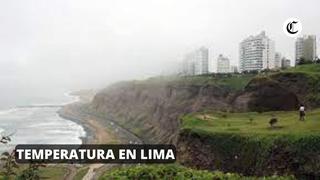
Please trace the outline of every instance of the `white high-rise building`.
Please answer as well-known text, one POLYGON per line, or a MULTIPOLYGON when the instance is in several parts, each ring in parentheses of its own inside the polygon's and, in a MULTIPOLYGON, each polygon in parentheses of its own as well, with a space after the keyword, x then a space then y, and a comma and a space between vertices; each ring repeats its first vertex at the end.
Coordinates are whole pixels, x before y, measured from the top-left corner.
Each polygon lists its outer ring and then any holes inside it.
POLYGON ((230 73, 230 60, 226 57, 225 57, 221 54, 220 54, 217 60, 217 72, 220 73, 230 73))
POLYGON ((208 74, 209 65, 209 50, 207 48, 203 47, 202 47, 197 50, 196 50, 194 54, 195 68, 195 75, 208 74))
POLYGON ((281 53, 277 52, 275 54, 275 61, 274 68, 281 68, 282 66, 282 57, 281 53))
POLYGON ((275 44, 273 40, 269 39, 266 35, 264 31, 261 32, 261 33, 255 36, 251 36, 243 40, 240 44, 240 50, 239 48, 240 56, 239 54, 240 60, 240 71, 249 71, 256 70, 271 69, 275 67, 275 44))
POLYGON ((317 53, 316 44, 316 36, 314 35, 305 35, 302 37, 297 38, 295 45, 295 58, 296 64, 298 64, 302 58, 307 61, 312 61, 316 60, 316 51, 317 53))
POLYGON ((207 48, 203 47, 202 47, 190 53, 185 56, 183 64, 183 74, 188 75, 195 75, 208 74, 209 72, 209 52, 207 48))

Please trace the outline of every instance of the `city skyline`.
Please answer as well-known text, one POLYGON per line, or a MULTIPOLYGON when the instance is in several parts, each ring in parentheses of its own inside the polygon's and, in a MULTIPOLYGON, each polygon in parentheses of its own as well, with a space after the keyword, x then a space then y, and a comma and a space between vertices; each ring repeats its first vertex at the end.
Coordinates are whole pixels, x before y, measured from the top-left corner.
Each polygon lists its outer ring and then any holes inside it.
MULTIPOLYGON (((302 55, 298 56, 301 58, 303 56, 302 54, 302 50, 299 51, 297 48, 297 44, 301 43, 302 40, 308 41, 312 40, 313 41, 308 43, 308 48, 307 47, 304 51, 310 47, 309 46, 313 46, 311 50, 307 50, 309 54, 311 53, 313 57, 313 60, 318 57, 317 51, 318 51, 317 47, 318 41, 315 39, 317 39, 315 35, 303 34, 295 38, 294 47, 294 55, 292 56, 296 57, 292 59, 286 58, 288 57, 281 55, 283 54, 276 49, 275 50, 276 45, 275 44, 276 42, 267 36, 265 31, 261 31, 258 35, 251 35, 240 42, 239 48, 241 48, 241 43, 249 39, 256 38, 260 36, 264 36, 269 40, 270 40, 271 45, 271 50, 272 52, 268 56, 269 59, 264 62, 265 64, 261 64, 261 68, 251 69, 254 70, 271 69, 275 69, 283 67, 295 66, 297 62, 297 53, 302 55)), ((219 59, 223 57, 222 54, 215 56, 212 55, 214 51, 211 49, 212 50, 208 50, 208 68, 209 68, 208 72, 211 73, 221 73, 221 70, 219 68, 219 59)), ((228 57, 229 69, 231 71, 231 67, 233 66, 241 69, 241 58, 239 54, 239 59, 238 64, 234 64, 230 63, 230 59, 228 57)), ((185 63, 185 57, 184 59, 182 63, 185 63)), ((269 47, 270 45, 266 45, 269 47)), ((202 48, 204 47, 203 45, 202 48)))
MULTIPOLYGON (((283 0, 258 1, 248 0, 239 1, 235 0, 174 0, 145 0, 133 1, 123 0, 119 1, 109 0, 105 1, 97 0, 88 1, 82 0, 31 1, 13 0, 0 2, 0 76, 7 79, 3 84, 5 88, 13 80, 17 82, 14 88, 32 87, 36 89, 44 84, 51 86, 83 87, 92 86, 98 87, 102 85, 125 79, 141 79, 161 74, 171 67, 176 65, 183 55, 201 46, 205 46, 214 50, 209 53, 210 59, 215 60, 219 54, 223 54, 229 58, 232 65, 238 64, 238 44, 245 38, 253 34, 257 34, 263 30, 267 32, 269 37, 277 43, 275 49, 288 59, 294 60, 294 46, 295 38, 288 37, 283 31, 283 24, 288 18, 295 17, 302 21, 302 34, 312 34, 317 36, 317 43, 319 43, 320 31, 320 24, 315 22, 320 18, 318 8, 320 4, 318 0, 295 1, 283 0), (47 79, 53 80, 48 84, 47 79), (25 82, 30 82, 27 86, 25 82)), ((212 61, 209 67, 214 69, 216 64, 212 61)))

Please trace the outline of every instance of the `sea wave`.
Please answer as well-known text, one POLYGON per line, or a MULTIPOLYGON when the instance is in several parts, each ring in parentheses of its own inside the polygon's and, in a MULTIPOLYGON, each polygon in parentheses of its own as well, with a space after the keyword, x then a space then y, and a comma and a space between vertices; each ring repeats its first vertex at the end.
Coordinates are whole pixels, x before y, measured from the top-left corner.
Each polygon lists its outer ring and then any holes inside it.
MULTIPOLYGON (((81 125, 69 120, 61 118, 57 113, 58 106, 63 106, 67 104, 72 103, 79 101, 79 97, 72 95, 71 96, 71 92, 65 92, 64 96, 68 97, 66 101, 62 103, 40 103, 31 104, 30 107, 25 106, 23 107, 17 107, 0 111, 0 133, 17 132, 12 135, 12 141, 10 145, 6 145, 5 149, 15 144, 30 144, 28 143, 37 144, 41 143, 50 144, 68 144, 72 143, 77 144, 82 144, 82 138, 86 136, 86 133, 84 129, 81 125)), ((0 147, 0 151, 4 148, 0 147)))
POLYGON ((18 110, 18 108, 12 108, 8 109, 5 109, 0 111, 0 115, 3 115, 12 113, 18 110))

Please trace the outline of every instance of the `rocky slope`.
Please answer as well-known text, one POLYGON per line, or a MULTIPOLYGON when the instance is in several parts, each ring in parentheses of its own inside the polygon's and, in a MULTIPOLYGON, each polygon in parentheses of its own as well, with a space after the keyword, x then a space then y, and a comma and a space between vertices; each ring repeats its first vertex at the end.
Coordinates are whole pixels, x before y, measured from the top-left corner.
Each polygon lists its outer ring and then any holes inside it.
POLYGON ((290 134, 284 135, 279 134, 270 136, 266 135, 248 133, 247 135, 240 134, 222 133, 204 134, 192 132, 187 130, 182 130, 179 136, 179 140, 177 146, 178 161, 183 165, 197 169, 204 169, 213 171, 218 170, 225 172, 236 172, 244 175, 253 176, 267 176, 275 174, 288 175, 294 175, 299 179, 320 179, 320 159, 319 155, 320 141, 320 135, 316 134, 294 135, 290 134))
POLYGON ((159 142, 174 142, 176 137, 179 124, 178 118, 183 114, 201 110, 210 107, 221 110, 226 110, 229 106, 227 97, 231 93, 227 90, 215 85, 201 85, 179 84, 171 83, 171 81, 159 82, 155 83, 151 82, 132 82, 120 83, 109 87, 96 95, 90 107, 97 113, 103 116, 108 116, 116 120, 121 125, 127 128, 139 136, 146 142, 152 143, 159 142))
POLYGON ((232 104, 233 109, 240 111, 251 111, 260 112, 269 111, 288 110, 292 110, 296 109, 299 105, 299 101, 297 95, 288 88, 287 88, 280 82, 276 80, 269 77, 256 77, 246 86, 245 90, 236 95, 233 100, 231 104, 232 104))

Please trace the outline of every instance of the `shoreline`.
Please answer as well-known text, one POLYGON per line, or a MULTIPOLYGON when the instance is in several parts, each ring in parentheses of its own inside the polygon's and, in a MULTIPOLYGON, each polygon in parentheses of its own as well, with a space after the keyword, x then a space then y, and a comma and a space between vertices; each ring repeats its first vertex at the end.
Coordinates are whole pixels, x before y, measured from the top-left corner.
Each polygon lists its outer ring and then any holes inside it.
POLYGON ((85 132, 85 136, 83 137, 78 137, 82 140, 82 144, 113 144, 117 143, 122 142, 124 142, 120 140, 121 138, 117 135, 115 133, 112 129, 104 124, 101 119, 83 112, 81 110, 85 104, 85 103, 80 102, 76 102, 65 106, 58 110, 57 113, 60 117, 64 118, 64 119, 72 121, 83 127, 83 128, 85 132))
POLYGON ((87 111, 86 107, 87 103, 79 101, 79 102, 72 103, 63 107, 59 110, 57 112, 59 116, 65 119, 70 120, 82 126, 86 132, 86 136, 82 137, 83 143, 81 144, 113 144, 117 143, 128 144, 143 144, 143 141, 133 133, 119 125, 114 120, 105 118, 99 117, 87 111))
POLYGON ((58 116, 66 120, 72 121, 73 122, 82 127, 85 133, 85 135, 83 136, 77 137, 81 140, 81 144, 88 144, 92 143, 92 137, 94 136, 94 132, 91 127, 87 127, 89 126, 85 123, 76 118, 72 118, 72 117, 65 114, 63 109, 64 107, 61 108, 61 109, 57 111, 58 116))
POLYGON ((64 104, 57 112, 58 116, 64 119, 69 120, 77 124, 82 127, 85 133, 85 136, 82 136, 78 138, 81 139, 81 144, 92 144, 97 143, 96 140, 99 135, 98 132, 101 132, 101 128, 99 126, 95 126, 90 123, 87 122, 89 121, 84 120, 84 117, 81 117, 80 113, 76 113, 75 109, 80 108, 81 105, 85 104, 90 102, 94 96, 94 95, 92 90, 88 91, 81 90, 77 91, 72 91, 66 94, 67 96, 75 98, 75 100, 69 103, 64 104))
POLYGON ((96 143, 94 142, 97 136, 97 129, 89 124, 90 123, 84 122, 84 121, 81 117, 77 117, 77 115, 73 114, 74 113, 70 110, 72 105, 73 106, 74 106, 78 104, 80 102, 76 102, 64 106, 60 109, 57 112, 57 113, 60 117, 64 119, 69 120, 79 125, 83 128, 85 132, 85 136, 79 137, 82 141, 82 144, 92 144, 96 143))

